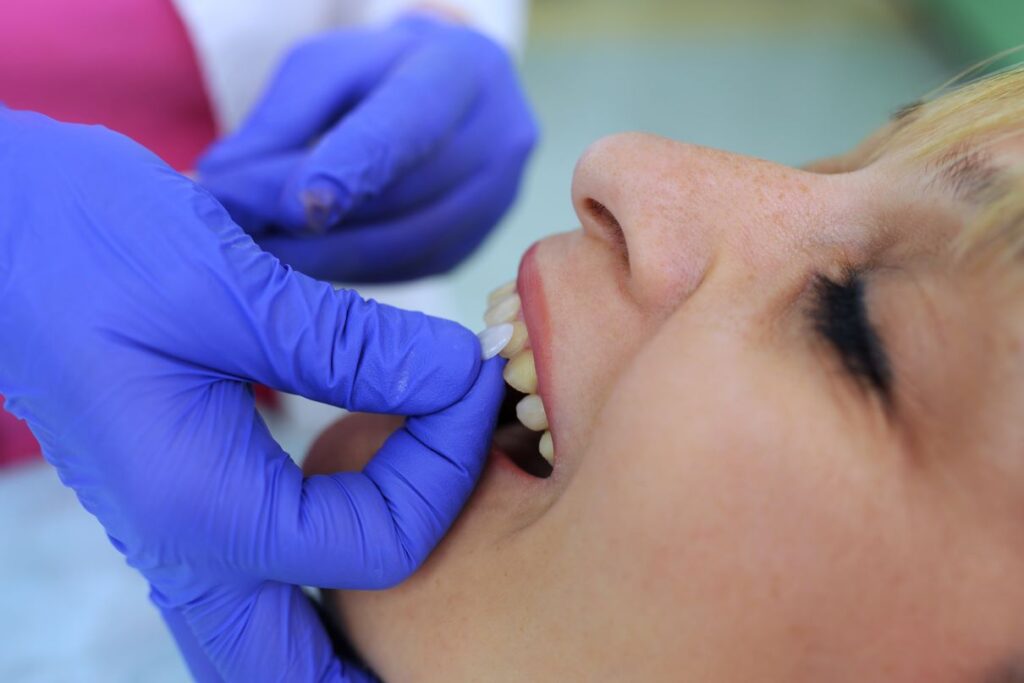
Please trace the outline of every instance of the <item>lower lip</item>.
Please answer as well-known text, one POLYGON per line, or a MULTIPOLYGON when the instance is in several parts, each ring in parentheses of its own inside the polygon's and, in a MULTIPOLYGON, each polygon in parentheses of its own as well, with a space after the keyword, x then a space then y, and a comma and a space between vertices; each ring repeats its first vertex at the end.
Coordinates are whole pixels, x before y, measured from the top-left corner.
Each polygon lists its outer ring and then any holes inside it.
POLYGON ((528 478, 533 478, 528 474, 516 465, 509 455, 502 450, 492 445, 489 459, 495 466, 505 470, 513 471, 519 475, 528 478))
POLYGON ((503 479, 507 477, 514 478, 525 484, 536 486, 543 486, 551 481, 551 477, 545 478, 534 476, 520 468, 506 452, 492 445, 485 472, 489 472, 503 479))

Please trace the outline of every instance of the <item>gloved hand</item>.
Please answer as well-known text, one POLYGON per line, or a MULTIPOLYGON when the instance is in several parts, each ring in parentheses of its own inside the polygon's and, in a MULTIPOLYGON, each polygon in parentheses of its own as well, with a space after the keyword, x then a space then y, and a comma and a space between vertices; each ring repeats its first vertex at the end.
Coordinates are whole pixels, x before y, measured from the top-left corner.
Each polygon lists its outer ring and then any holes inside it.
POLYGON ((257 247, 208 193, 129 140, 102 128, 60 124, 39 115, 0 109, 0 387, 10 411, 27 420, 59 475, 103 525, 112 542, 145 577, 198 675, 248 681, 358 679, 362 674, 334 659, 326 636, 295 584, 370 589, 396 584, 415 570, 452 523, 480 472, 503 389, 498 362, 481 363, 479 343, 470 332, 453 323, 376 304, 292 271, 257 247), (304 478, 271 436, 254 408, 250 381, 357 410, 413 415, 363 472, 304 478))
POLYGON ((493 228, 514 199, 523 167, 537 137, 535 122, 519 86, 513 64, 503 48, 473 30, 424 15, 409 15, 387 28, 343 30, 323 35, 292 50, 258 104, 238 131, 214 145, 198 164, 200 183, 210 190, 258 243, 303 273, 339 281, 379 282, 420 277, 448 270, 469 254, 493 228))

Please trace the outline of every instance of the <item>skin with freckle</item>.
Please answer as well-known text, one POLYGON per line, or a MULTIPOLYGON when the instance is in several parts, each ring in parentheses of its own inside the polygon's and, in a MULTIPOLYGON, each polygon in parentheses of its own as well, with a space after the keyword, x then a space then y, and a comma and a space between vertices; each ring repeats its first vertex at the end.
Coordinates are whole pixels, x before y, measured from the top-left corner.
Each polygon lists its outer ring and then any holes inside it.
MULTIPOLYGON (((387 681, 623 681, 985 683, 992 668, 1024 649, 1024 307, 1024 297, 1002 274, 957 262, 948 244, 972 217, 972 210, 931 181, 924 163, 892 151, 861 167, 838 158, 804 171, 646 135, 624 134, 597 141, 580 159, 571 187, 582 229, 544 239, 529 252, 520 270, 519 291, 557 454, 553 477, 538 480, 493 462, 451 533, 412 579, 390 591, 332 593, 342 624, 365 659, 387 681), (814 326, 813 283, 820 277, 840 278, 852 267, 864 271, 866 312, 885 349, 893 377, 889 396, 852 375, 814 326)), ((396 422, 363 416, 330 429, 314 447, 305 468, 310 473, 359 468, 396 422)), ((1002 157, 1024 163, 1020 135, 999 142, 1002 157)))

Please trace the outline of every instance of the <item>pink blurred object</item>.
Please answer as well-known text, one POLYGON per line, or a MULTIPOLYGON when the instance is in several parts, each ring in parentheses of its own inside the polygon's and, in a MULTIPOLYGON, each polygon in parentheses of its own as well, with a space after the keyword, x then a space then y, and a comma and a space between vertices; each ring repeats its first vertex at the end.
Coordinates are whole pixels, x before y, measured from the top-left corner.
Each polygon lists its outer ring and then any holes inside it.
MULTIPOLYGON (((192 169, 199 154, 214 138, 216 131, 212 110, 189 37, 170 0, 4 0, 0 28, 0 101, 12 108, 38 111, 63 121, 101 124, 134 138, 179 170, 192 169)), ((0 396, 0 468, 39 457, 39 447, 25 424, 4 411, 0 396)))
POLYGON ((17 419, 3 409, 4 401, 0 396, 0 468, 6 467, 23 462, 31 461, 40 459, 40 449, 35 439, 24 422, 17 419))
POLYGON ((216 133, 212 110, 189 37, 170 0, 4 0, 0 25, 0 101, 13 108, 35 110, 64 121, 101 124, 134 138, 179 170, 191 169, 202 150, 212 141, 216 133))

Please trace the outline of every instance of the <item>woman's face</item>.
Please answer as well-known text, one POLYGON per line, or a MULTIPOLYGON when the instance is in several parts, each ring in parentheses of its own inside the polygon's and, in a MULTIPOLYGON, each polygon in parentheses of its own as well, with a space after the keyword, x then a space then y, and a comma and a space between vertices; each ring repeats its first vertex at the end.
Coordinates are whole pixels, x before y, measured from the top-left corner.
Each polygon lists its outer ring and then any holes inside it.
MULTIPOLYGON (((335 598, 353 643, 385 680, 900 681, 996 681, 1024 646, 1024 335, 1021 299, 983 271, 954 265, 948 243, 971 215, 970 184, 957 154, 926 164, 895 155, 843 174, 814 173, 645 135, 627 134, 600 140, 582 156, 573 178, 572 197, 583 229, 543 239, 523 257, 517 283, 556 450, 553 476, 536 479, 495 454, 463 515, 422 569, 403 585, 384 592, 345 592, 335 598)), ((394 423, 370 420, 327 433, 310 457, 313 471, 359 467, 394 423)), ((993 161, 1020 158, 1020 146, 1005 143, 993 161)))

